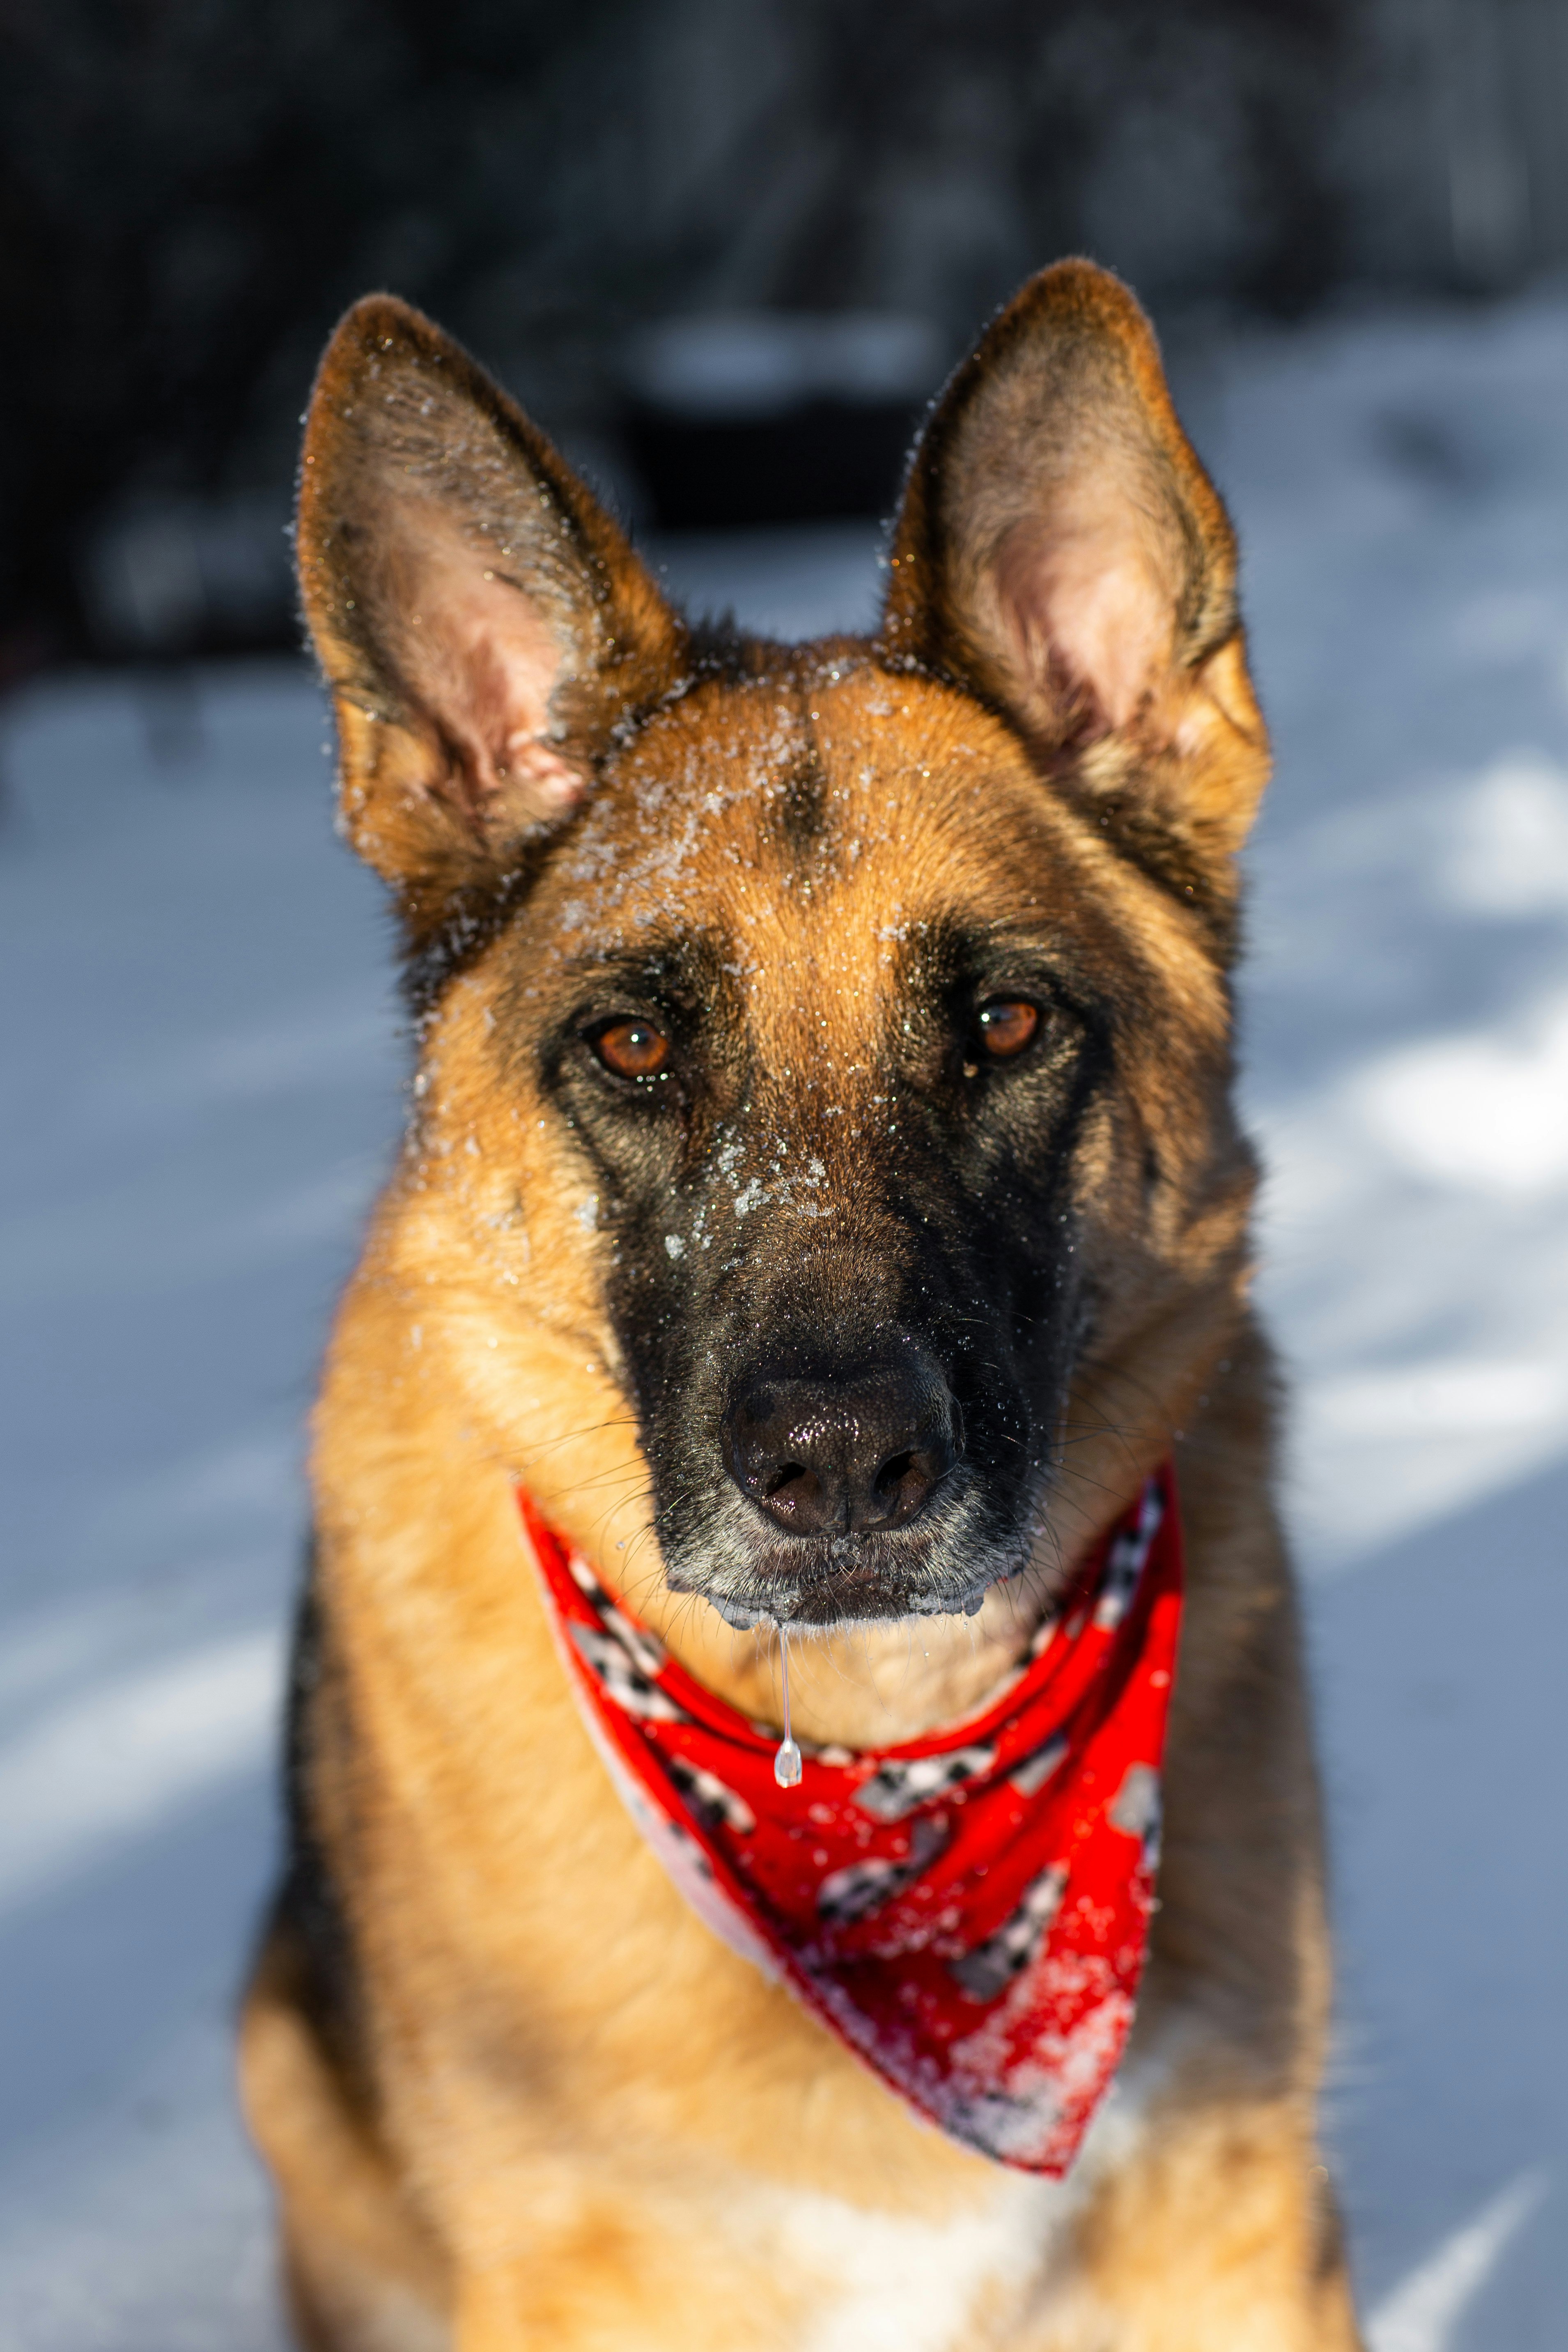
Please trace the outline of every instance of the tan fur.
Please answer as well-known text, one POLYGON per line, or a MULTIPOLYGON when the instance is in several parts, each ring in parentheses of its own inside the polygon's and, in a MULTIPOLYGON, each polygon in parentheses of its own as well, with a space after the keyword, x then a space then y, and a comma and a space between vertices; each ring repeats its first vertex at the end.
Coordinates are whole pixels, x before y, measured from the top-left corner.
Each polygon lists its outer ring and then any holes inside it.
POLYGON ((247 2005, 243 2070, 251 2126, 275 2173, 303 2339, 331 2352, 833 2352, 921 2251, 956 2298, 918 2296, 944 2352, 1352 2352, 1357 2337, 1311 2121, 1328 2002, 1317 1811, 1292 1589, 1270 1505, 1271 1371, 1246 1304, 1251 1166, 1226 1114, 1229 868, 1268 760, 1234 614, 1229 528, 1170 410, 1151 335, 1124 289, 1079 263, 1037 279, 954 383, 911 477, 882 641, 758 651, 748 674, 691 678, 689 645, 616 532, 530 428, 426 323, 385 300, 359 306, 329 352, 308 438, 300 549, 309 612, 338 700, 349 830, 397 890, 416 944, 499 888, 518 905, 438 990, 422 1036, 415 1122, 333 1331, 313 1452, 322 1650, 306 1707, 306 1793, 354 1964, 346 2046, 324 2043, 289 1926, 275 1930, 247 2005), (864 1627, 798 1646, 795 1717, 810 1737, 888 1745, 971 1708, 1011 1664, 1049 1591, 1175 1444, 1192 1587, 1169 1751, 1162 1907, 1124 2083, 1070 2183, 1042 2189, 936 2135, 687 1909, 622 1809, 578 1720, 519 1540, 516 1482, 707 1684, 763 1720, 777 1717, 774 1650, 664 1585, 635 1412, 605 1295, 609 1252, 588 1163, 519 1048, 542 977, 665 919, 723 935, 758 1046, 754 1131, 785 1124, 831 1214, 807 1238, 847 1265, 900 1241, 861 1174, 889 1124, 877 1040, 921 927, 956 904, 1072 936, 1084 956, 1149 977, 1116 1096, 1089 1122, 1074 1177, 1085 1244, 1104 1270, 1102 1308, 1067 1412, 1047 1538, 1026 1577, 990 1590, 980 1615, 864 1627), (384 440, 353 425, 372 393, 427 422, 392 495, 379 568, 352 529, 384 440), (829 830, 792 852, 781 824, 798 746, 808 742, 829 830))

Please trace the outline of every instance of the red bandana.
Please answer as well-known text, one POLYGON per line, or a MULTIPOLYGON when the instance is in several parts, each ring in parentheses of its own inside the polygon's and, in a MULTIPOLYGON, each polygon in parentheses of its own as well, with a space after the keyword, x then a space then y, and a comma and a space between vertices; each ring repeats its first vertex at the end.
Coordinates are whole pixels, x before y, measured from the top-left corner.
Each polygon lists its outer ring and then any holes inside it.
POLYGON ((519 1492, 521 1513, 564 1661, 590 1732, 633 1816, 693 1907, 739 1951, 785 1980, 826 2025, 921 2115, 972 2147, 1025 2170, 1058 2177, 1067 2170, 1123 2051, 1144 1959, 1158 1850, 1160 1771, 1182 1607, 1182 1550, 1172 1467, 1166 1464, 1092 1555, 1058 1613, 1040 1627, 1025 1659, 980 1713, 916 1741, 879 1752, 805 1745, 802 1782, 784 1790, 773 1780, 777 1732, 751 1722, 692 1678, 615 1600, 519 1492))

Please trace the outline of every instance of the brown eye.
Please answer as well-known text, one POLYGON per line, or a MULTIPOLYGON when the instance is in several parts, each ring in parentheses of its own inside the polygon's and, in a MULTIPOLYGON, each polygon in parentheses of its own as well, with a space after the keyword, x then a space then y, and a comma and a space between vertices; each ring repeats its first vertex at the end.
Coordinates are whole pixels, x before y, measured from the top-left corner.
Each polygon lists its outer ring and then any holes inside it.
POLYGON ((592 1038, 593 1048, 603 1065, 615 1075, 628 1079, 646 1079, 658 1076, 669 1059, 669 1040, 648 1022, 634 1019, 624 1019, 612 1023, 592 1038))
POLYGON ((980 1011, 978 1024, 983 1045, 988 1056, 997 1059, 1012 1058, 1022 1053, 1037 1034, 1041 1017, 1037 1006, 1024 1001, 997 1000, 987 1004, 980 1011))

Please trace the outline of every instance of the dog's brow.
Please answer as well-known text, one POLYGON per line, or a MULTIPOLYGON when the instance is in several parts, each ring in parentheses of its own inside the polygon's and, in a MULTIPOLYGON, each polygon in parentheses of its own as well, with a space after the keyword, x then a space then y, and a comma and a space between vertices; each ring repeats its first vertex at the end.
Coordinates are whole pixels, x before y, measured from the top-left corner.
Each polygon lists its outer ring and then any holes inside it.
POLYGON ((700 932, 670 932, 632 942, 611 942, 564 960, 561 970, 574 980, 597 980, 632 986, 668 986, 672 982, 683 988, 711 989, 721 974, 728 950, 724 938, 710 929, 700 932))

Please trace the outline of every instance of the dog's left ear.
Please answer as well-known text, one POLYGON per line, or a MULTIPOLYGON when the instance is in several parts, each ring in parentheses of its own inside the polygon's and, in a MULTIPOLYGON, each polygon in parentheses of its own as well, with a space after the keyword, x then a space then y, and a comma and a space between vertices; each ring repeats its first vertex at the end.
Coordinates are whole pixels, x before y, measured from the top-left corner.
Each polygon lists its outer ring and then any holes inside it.
POLYGON ((1177 421, 1150 323, 1126 287, 1096 265, 1074 259, 1045 270, 1020 292, 953 377, 916 448, 895 538, 881 639, 884 658, 933 669, 970 687, 1011 719, 1044 762, 1109 799, 1153 801, 1198 852, 1227 856, 1242 841, 1268 774, 1267 739, 1248 677, 1236 599, 1236 541, 1221 502, 1177 421))
POLYGON ((452 904, 525 872, 535 846, 576 807, 618 725, 679 676, 685 633, 617 527, 529 420, 457 344, 401 300, 376 295, 356 304, 339 325, 323 359, 307 421, 299 505, 298 561, 306 618, 336 704, 341 755, 341 823, 355 847, 397 890, 416 937, 439 923, 452 904))

